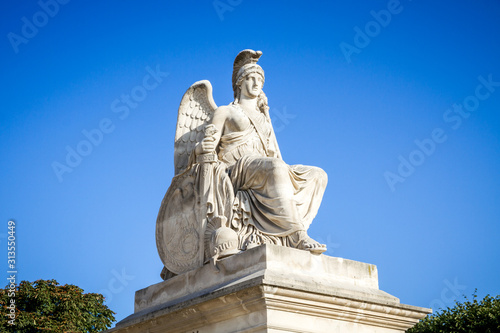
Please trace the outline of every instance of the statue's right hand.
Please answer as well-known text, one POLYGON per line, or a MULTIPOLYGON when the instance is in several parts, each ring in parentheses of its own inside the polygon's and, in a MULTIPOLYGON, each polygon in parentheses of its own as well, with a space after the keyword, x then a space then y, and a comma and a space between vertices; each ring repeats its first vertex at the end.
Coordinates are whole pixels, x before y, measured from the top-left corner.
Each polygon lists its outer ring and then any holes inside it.
POLYGON ((213 136, 206 136, 196 147, 196 154, 205 154, 209 153, 214 152, 216 148, 215 139, 213 136))

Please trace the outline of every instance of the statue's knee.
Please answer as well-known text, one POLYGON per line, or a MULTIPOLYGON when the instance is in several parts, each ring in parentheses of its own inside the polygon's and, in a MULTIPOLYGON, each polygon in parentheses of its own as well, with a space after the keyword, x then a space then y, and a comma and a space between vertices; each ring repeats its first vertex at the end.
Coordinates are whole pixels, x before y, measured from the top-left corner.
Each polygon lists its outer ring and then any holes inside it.
POLYGON ((322 183, 327 184, 328 180, 328 176, 326 172, 322 169, 320 168, 316 168, 316 176, 318 180, 322 183))
POLYGON ((285 171, 288 171, 288 167, 287 164, 280 159, 276 158, 269 158, 269 159, 267 162, 268 168, 270 172, 273 172, 280 173, 280 174, 285 171))

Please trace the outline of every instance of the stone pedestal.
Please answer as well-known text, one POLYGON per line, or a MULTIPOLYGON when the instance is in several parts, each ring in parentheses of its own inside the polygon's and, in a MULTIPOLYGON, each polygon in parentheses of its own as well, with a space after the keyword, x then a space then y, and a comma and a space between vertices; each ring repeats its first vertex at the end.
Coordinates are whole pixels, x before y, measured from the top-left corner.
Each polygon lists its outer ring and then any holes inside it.
POLYGON ((377 269, 375 265, 322 255, 316 256, 304 251, 273 245, 263 245, 222 260, 218 262, 219 272, 210 264, 136 292, 134 314, 117 323, 116 327, 107 332, 126 333, 142 332, 155 333, 163 332, 176 333, 273 332, 393 332, 404 332, 432 311, 428 309, 401 304, 398 298, 379 290, 377 269))

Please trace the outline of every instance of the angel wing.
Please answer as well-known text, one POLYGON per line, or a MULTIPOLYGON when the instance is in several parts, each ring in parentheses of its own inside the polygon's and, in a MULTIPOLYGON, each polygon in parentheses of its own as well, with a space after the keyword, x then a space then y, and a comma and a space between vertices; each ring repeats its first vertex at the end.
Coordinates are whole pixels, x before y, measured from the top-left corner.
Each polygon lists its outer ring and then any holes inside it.
POLYGON ((204 128, 212 119, 214 111, 217 107, 213 99, 211 83, 207 80, 202 80, 193 84, 185 93, 181 101, 178 112, 177 127, 175 136, 174 153, 175 175, 179 174, 187 168, 189 157, 196 144, 202 140, 204 136, 204 128))

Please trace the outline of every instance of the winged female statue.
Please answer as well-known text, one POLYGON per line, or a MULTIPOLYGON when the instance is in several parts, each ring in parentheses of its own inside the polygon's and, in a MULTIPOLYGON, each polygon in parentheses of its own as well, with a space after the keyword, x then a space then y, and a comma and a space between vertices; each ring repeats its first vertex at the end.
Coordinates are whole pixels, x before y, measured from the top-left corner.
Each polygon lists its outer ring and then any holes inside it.
POLYGON ((318 167, 299 165, 288 165, 283 161, 272 126, 266 97, 262 89, 265 79, 264 70, 256 63, 263 52, 243 49, 236 57, 233 67, 232 83, 235 101, 228 105, 217 107, 213 99, 211 84, 207 81, 199 81, 192 85, 183 96, 179 109, 175 139, 175 175, 162 203, 157 221, 156 236, 158 250, 165 267, 162 273, 163 279, 201 266, 212 258, 227 256, 265 243, 269 243, 301 249, 316 254, 326 251, 326 247, 307 236, 307 231, 319 208, 327 182, 327 174, 318 167))

